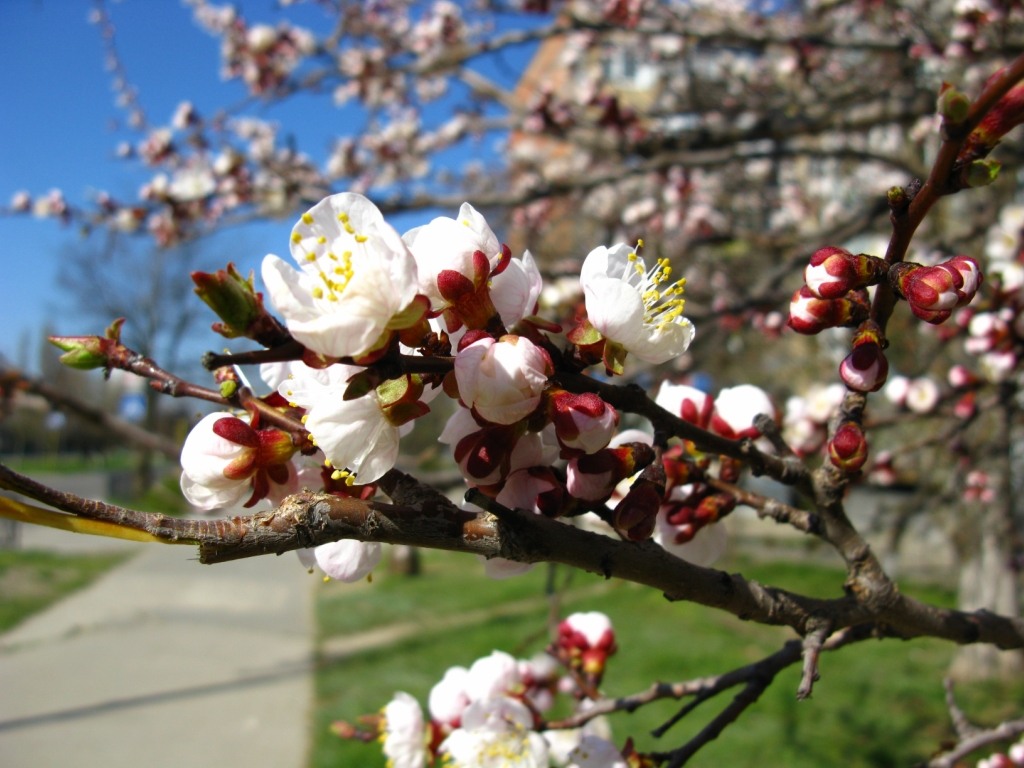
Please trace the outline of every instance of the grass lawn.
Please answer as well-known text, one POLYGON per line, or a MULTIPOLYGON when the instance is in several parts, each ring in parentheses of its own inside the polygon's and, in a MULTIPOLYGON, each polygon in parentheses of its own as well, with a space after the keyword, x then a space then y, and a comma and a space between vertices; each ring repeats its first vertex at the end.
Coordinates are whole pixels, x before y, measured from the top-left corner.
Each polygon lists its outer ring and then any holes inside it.
MULTIPOLYGON (((488 581, 472 557, 428 551, 421 578, 404 579, 381 572, 368 587, 327 583, 319 594, 318 613, 324 654, 317 680, 312 767, 385 766, 379 745, 343 741, 328 731, 333 720, 356 722, 360 715, 377 712, 398 689, 412 693, 425 707, 427 694, 450 665, 467 665, 496 648, 524 657, 544 649, 549 604, 544 596, 548 571, 543 567, 508 581, 488 581), (394 643, 339 656, 337 638, 394 623, 405 629, 394 643), (442 620, 453 615, 463 617, 457 626, 442 620), (489 617, 481 609, 500 609, 507 609, 489 617)), ((939 641, 868 641, 822 658, 820 680, 810 701, 797 702, 794 695, 799 679, 798 664, 782 674, 751 709, 689 763, 696 766, 909 766, 926 757, 951 733, 943 700, 942 678, 955 648, 939 641)), ((654 680, 679 681, 722 672, 758 660, 793 636, 788 630, 753 625, 695 605, 670 604, 654 591, 562 569, 554 573, 562 591, 560 615, 579 610, 602 610, 615 624, 620 653, 610 661, 603 687, 606 696, 626 695, 646 689, 654 680)), ((659 741, 648 733, 678 710, 677 702, 660 702, 611 719, 617 743, 632 734, 641 750, 669 750, 700 730, 732 697, 727 693, 700 706, 659 741)), ((842 572, 810 564, 728 562, 721 566, 770 584, 821 596, 839 595, 842 572)), ((958 688, 958 699, 969 716, 984 724, 1017 715, 1024 709, 1024 680, 958 688)), ((907 593, 948 605, 953 595, 943 590, 902 585, 907 593)))
POLYGON ((69 593, 86 585, 126 558, 128 553, 86 554, 72 554, 14 550, 0 550, 0 632, 7 631, 32 614, 42 610, 69 593))

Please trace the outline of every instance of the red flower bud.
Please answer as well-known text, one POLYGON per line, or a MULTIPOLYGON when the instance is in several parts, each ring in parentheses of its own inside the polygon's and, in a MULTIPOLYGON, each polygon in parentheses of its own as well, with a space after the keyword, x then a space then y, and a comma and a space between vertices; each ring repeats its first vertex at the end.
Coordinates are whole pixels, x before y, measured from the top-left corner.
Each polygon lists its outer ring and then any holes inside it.
POLYGON ((855 325, 867 318, 868 310, 865 304, 851 298, 822 299, 815 295, 808 286, 804 286, 794 293, 791 299, 789 319, 786 324, 797 332, 810 335, 816 334, 827 328, 855 325))
POLYGON ((860 469, 865 463, 868 453, 868 447, 866 439, 861 428, 856 422, 846 421, 841 424, 829 442, 828 447, 829 458, 834 466, 851 473, 860 469))
POLYGON ((591 454, 585 454, 571 460, 567 467, 567 489, 574 498, 590 501, 604 501, 610 497, 618 483, 650 464, 655 458, 653 447, 639 442, 625 444, 615 448, 606 448, 591 454))
POLYGON ((895 264, 889 271, 889 282, 900 296, 907 300, 914 315, 930 323, 937 324, 945 321, 951 315, 952 309, 966 305, 972 300, 981 282, 982 278, 977 262, 968 256, 958 256, 942 264, 930 268, 910 263, 895 264))
POLYGON ((614 510, 612 524, 615 529, 623 539, 634 541, 643 541, 649 539, 654 531, 658 511, 661 505, 664 493, 664 487, 645 479, 641 478, 634 482, 627 494, 617 505, 614 510))
POLYGON ((843 248, 829 246, 820 249, 813 254, 808 265, 805 269, 804 278, 807 286, 814 295, 823 299, 835 299, 846 295, 849 291, 875 284, 881 280, 887 271, 885 260, 865 254, 852 254, 843 248))

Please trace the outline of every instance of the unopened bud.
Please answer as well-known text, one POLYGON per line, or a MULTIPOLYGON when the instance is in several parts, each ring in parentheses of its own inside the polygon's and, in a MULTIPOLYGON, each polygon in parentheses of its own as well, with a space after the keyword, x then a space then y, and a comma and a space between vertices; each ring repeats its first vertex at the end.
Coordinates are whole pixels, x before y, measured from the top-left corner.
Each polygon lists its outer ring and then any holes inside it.
POLYGON ((853 254, 845 249, 834 246, 828 246, 818 250, 812 255, 804 273, 805 283, 812 293, 822 299, 835 299, 844 296, 850 291, 880 282, 886 273, 887 267, 885 260, 866 254, 853 254))
POLYGON ((663 498, 664 488, 641 478, 634 482, 627 494, 615 507, 612 524, 617 533, 624 539, 632 541, 644 541, 651 537, 654 531, 658 511, 663 498))
POLYGON ((88 370, 106 367, 108 362, 107 353, 111 343, 109 339, 96 336, 50 336, 47 340, 65 352, 58 360, 63 364, 71 368, 82 370, 88 370))
MULTIPOLYGON (((1024 84, 1018 83, 1004 94, 1000 99, 988 112, 964 143, 959 155, 961 161, 968 162, 985 156, 996 146, 1004 135, 1024 121, 1024 84)), ((1006 75, 1005 68, 990 77, 986 85, 1006 75)))
POLYGON ((892 266, 889 272, 889 282, 896 292, 907 301, 914 315, 934 325, 943 322, 951 315, 952 309, 964 306, 972 300, 982 280, 981 272, 976 261, 968 256, 958 256, 937 266, 927 267, 909 263, 899 263, 892 266))
POLYGON ((943 83, 937 102, 937 112, 946 122, 959 123, 967 118, 971 103, 966 94, 947 83, 943 83))
POLYGON ((883 343, 880 330, 875 323, 867 321, 853 338, 853 350, 842 362, 839 369, 840 375, 847 387, 853 391, 872 392, 879 390, 886 382, 889 366, 883 351, 883 343))
POLYGON ((839 426, 828 445, 829 458, 833 465, 840 469, 850 473, 858 471, 864 464, 868 455, 868 447, 866 439, 861 428, 856 422, 846 421, 839 426))
POLYGON ((973 188, 983 187, 991 184, 998 178, 1002 163, 995 160, 987 159, 972 161, 968 167, 966 177, 967 186, 973 188))
POLYGON ((193 272, 191 276, 195 286, 194 291, 224 322, 214 324, 213 329, 227 338, 235 338, 248 335, 251 328, 264 312, 261 295, 255 291, 252 273, 246 280, 230 262, 225 270, 219 270, 215 273, 193 272))
POLYGON ((842 327, 858 324, 868 317, 867 306, 848 297, 832 299, 823 299, 818 297, 805 285, 793 294, 790 305, 790 315, 786 325, 800 333, 812 335, 832 327, 842 327))

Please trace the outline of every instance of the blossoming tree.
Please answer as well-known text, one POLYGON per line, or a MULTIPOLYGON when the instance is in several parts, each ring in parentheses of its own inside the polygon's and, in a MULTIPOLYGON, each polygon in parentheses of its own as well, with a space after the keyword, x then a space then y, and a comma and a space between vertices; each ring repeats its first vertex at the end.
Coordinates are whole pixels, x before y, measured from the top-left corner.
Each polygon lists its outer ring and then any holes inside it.
MULTIPOLYGON (((522 3, 520 27, 511 8, 373 3, 340 6, 330 34, 251 23, 233 10, 191 0, 198 21, 221 39, 226 73, 269 102, 314 87, 363 105, 370 130, 340 138, 323 167, 279 141, 274 128, 249 117, 207 120, 184 104, 169 127, 150 129, 133 98, 124 99, 146 136, 126 152, 159 169, 135 202, 104 197, 93 210, 71 206, 59 195, 17 197, 10 207, 180 241, 237 218, 294 213, 287 258, 266 255, 257 280, 234 267, 192 275, 198 295, 220 317, 213 330, 249 347, 204 357, 213 385, 185 381, 122 344, 118 320, 101 336, 55 336, 68 366, 136 372, 164 394, 199 398, 219 408, 196 424, 182 448, 182 493, 198 509, 249 506, 253 514, 216 520, 177 520, 68 496, 0 466, 0 484, 62 511, 0 499, 5 514, 75 529, 131 530, 135 536, 198 545, 202 563, 296 550, 336 580, 361 580, 376 566, 383 542, 481 554, 488 575, 508 578, 540 562, 561 563, 795 633, 776 653, 743 668, 608 700, 600 691, 607 661, 618 650, 613 625, 603 613, 572 614, 559 624, 546 661, 521 662, 501 651, 447 671, 426 704, 398 692, 377 718, 385 754, 394 766, 680 766, 737 719, 784 668, 801 665, 798 698, 811 695, 822 655, 871 638, 935 638, 988 649, 1024 649, 1012 486, 1021 366, 1021 215, 1007 200, 995 155, 1019 162, 1011 131, 1024 120, 1024 11, 1018 3, 812 4, 797 10, 631 2, 522 3), (955 611, 903 595, 843 504, 853 483, 891 481, 910 459, 881 451, 887 425, 872 417, 885 398, 897 424, 936 418, 938 431, 915 426, 907 457, 954 442, 941 461, 950 486, 981 518, 978 553, 999 565, 993 599, 955 611), (826 543, 845 564, 844 596, 816 599, 715 570, 724 519, 739 506, 826 543), (706 700, 739 686, 741 691, 693 739, 649 754, 608 733, 604 718, 665 698, 706 700), (750 382, 706 392, 684 375, 712 365, 747 325, 785 351, 786 387, 750 382), (396 466, 403 439, 431 410, 450 413, 439 435, 468 490, 463 505, 396 466), (496 130, 507 136, 510 161, 499 178, 474 167, 432 176, 431 155, 496 130), (533 40, 551 75, 546 86, 530 85, 534 64, 514 89, 504 89, 473 64, 533 40), (923 337, 950 374, 942 390, 904 347, 923 337), (391 212, 429 207, 450 211, 400 234, 387 220, 391 212), (746 473, 768 477, 797 493, 776 499, 745 487, 746 473), (816 337, 829 366, 796 357, 793 333, 816 337), (548 717, 555 679, 575 702, 569 717, 548 717), (511 208, 504 239, 480 211, 511 208), (999 432, 971 431, 998 409, 999 432), (626 96, 644 82, 644 110, 626 96), (771 394, 791 396, 783 416, 771 394), (504 241, 538 243, 536 254, 504 241), (951 366, 960 338, 966 357, 951 366), (568 280, 564 258, 578 257, 568 280)), ((977 749, 1024 734, 1024 723, 1013 720, 987 732, 965 729, 934 765, 951 765, 977 749)), ((96 20, 112 42, 111 19, 101 11, 96 20)), ((1018 746, 996 759, 1021 762, 1018 746)))

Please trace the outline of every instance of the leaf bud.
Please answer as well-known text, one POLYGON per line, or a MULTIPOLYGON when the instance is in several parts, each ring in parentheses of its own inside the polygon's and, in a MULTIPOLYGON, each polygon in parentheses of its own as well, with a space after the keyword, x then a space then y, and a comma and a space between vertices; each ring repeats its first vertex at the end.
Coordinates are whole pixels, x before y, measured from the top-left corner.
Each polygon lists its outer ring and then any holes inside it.
POLYGON ((112 343, 110 339, 94 336, 50 336, 47 340, 65 352, 58 360, 63 364, 71 368, 82 370, 88 370, 107 367, 108 362, 107 353, 112 343))
POLYGON ((969 99, 965 94, 948 83, 943 83, 937 102, 937 112, 946 122, 959 123, 967 118, 971 103, 969 99))
POLYGON ((213 324, 213 330, 227 338, 247 336, 251 328, 264 312, 261 294, 255 291, 253 274, 246 279, 240 274, 233 264, 229 263, 226 270, 219 270, 215 273, 193 272, 191 276, 195 286, 194 291, 214 312, 224 322, 213 324))
POLYGON ((991 184, 998 178, 1001 167, 1001 163, 995 160, 987 159, 973 160, 967 168, 966 177, 966 182, 968 187, 974 188, 983 187, 991 184))

